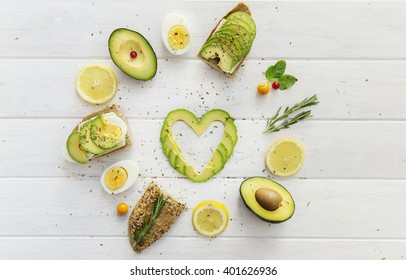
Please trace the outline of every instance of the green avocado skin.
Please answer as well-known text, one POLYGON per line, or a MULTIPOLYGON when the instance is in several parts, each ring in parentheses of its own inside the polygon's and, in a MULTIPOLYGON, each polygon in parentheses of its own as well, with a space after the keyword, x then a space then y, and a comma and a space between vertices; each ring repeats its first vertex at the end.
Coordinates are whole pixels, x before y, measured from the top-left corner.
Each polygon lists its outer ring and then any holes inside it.
POLYGON ((138 32, 125 28, 118 28, 111 33, 108 42, 109 53, 111 58, 115 64, 122 72, 135 79, 144 81, 152 79, 156 75, 157 69, 157 57, 154 50, 146 38, 138 32), (144 56, 144 63, 134 66, 133 64, 137 59, 141 59, 141 56, 144 56), (137 51, 138 56, 134 59, 131 59, 130 54, 132 50, 137 51), (122 49, 126 50, 123 53, 122 49))
MULTIPOLYGON (((262 220, 268 222, 270 222, 276 224, 284 222, 290 219, 293 215, 295 211, 295 204, 289 192, 283 186, 276 182, 265 177, 261 177, 260 176, 256 177, 251 177, 246 179, 241 183, 239 192, 242 199, 246 207, 253 213, 262 220), (292 200, 291 201, 290 207, 291 207, 289 215, 284 218, 284 219, 280 220, 276 220, 270 219, 260 215, 257 213, 252 209, 251 208, 246 200, 247 199, 254 199, 255 201, 255 194, 251 197, 245 197, 243 193, 242 192, 242 188, 244 185, 248 180, 253 181, 255 182, 257 179, 262 181, 265 180, 269 181, 270 183, 275 184, 284 191, 287 192, 292 200)), ((261 185, 263 186, 262 182, 261 185)))

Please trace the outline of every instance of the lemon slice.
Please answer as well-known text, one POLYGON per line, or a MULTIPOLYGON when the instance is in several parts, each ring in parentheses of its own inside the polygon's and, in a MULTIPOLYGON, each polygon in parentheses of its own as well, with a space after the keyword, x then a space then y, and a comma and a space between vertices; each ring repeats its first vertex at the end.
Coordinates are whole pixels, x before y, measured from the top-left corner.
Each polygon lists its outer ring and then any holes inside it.
POLYGON ((200 203, 195 207, 192 216, 192 221, 193 225, 197 232, 205 236, 213 237, 219 234, 224 231, 228 224, 229 217, 228 212, 226 208, 222 203, 216 201, 208 200, 200 203))
POLYGON ((303 164, 305 158, 303 145, 300 142, 293 138, 281 138, 272 143, 268 151, 265 159, 268 170, 275 175, 284 177, 293 175, 293 174, 297 173, 303 164))
POLYGON ((92 104, 102 104, 107 102, 112 99, 115 95, 117 91, 118 87, 118 81, 116 76, 113 70, 106 66, 102 64, 90 64, 83 67, 80 71, 77 77, 76 82, 76 90, 79 96, 84 100, 92 104))

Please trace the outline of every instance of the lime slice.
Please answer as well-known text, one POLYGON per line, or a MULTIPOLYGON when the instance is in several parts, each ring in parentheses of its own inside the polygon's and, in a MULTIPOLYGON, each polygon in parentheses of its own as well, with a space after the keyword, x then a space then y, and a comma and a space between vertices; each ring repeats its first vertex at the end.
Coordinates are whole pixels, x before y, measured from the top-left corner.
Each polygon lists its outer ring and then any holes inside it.
POLYGON ((229 217, 228 212, 226 208, 222 203, 216 201, 208 200, 200 203, 195 207, 192 216, 192 221, 193 225, 197 232, 205 236, 212 237, 217 235, 224 231, 228 224, 229 217))
POLYGON ((265 159, 268 170, 275 175, 284 177, 293 175, 293 174, 297 173, 303 164, 305 158, 303 145, 300 142, 293 138, 281 138, 272 143, 268 151, 265 159))
POLYGON ((77 77, 76 82, 76 90, 79 96, 84 100, 92 104, 102 104, 107 102, 112 99, 115 95, 117 91, 118 87, 118 81, 114 71, 110 68, 102 64, 90 64, 83 67, 80 71, 77 77))

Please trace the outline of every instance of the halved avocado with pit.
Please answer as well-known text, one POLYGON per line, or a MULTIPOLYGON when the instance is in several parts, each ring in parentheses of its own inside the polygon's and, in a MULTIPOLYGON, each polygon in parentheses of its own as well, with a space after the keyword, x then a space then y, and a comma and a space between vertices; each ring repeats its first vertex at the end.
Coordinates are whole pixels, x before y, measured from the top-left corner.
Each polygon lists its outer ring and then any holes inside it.
POLYGON ((264 177, 252 177, 244 180, 240 187, 240 194, 245 204, 252 212, 265 221, 277 223, 285 221, 293 216, 295 209, 295 204, 293 199, 289 192, 281 185, 274 181, 264 177))
POLYGON ((138 32, 124 28, 120 28, 113 31, 109 38, 108 44, 110 55, 113 61, 119 69, 129 76, 138 80, 150 80, 155 76, 157 69, 157 58, 155 53, 149 42, 138 32))

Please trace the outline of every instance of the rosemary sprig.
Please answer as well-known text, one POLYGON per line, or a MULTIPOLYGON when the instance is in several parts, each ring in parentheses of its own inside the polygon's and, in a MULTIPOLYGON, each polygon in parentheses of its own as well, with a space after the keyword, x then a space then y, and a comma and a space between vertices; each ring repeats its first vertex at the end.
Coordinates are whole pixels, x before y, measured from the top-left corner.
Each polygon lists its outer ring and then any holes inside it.
POLYGON ((150 215, 149 220, 145 219, 143 225, 139 230, 135 232, 134 239, 134 246, 136 246, 139 242, 143 241, 142 240, 151 228, 153 225, 156 219, 160 213, 168 197, 166 197, 161 193, 158 198, 156 202, 154 204, 152 208, 151 217, 150 215))
POLYGON ((291 114, 306 107, 312 106, 318 104, 319 102, 316 95, 311 96, 313 97, 306 98, 301 102, 296 104, 291 107, 286 107, 283 113, 279 115, 282 107, 279 108, 275 114, 275 115, 270 118, 268 118, 267 122, 266 129, 263 133, 269 133, 276 132, 282 129, 288 128, 291 125, 296 123, 301 120, 311 117, 311 110, 303 111, 292 117, 288 118, 290 114, 291 114), (276 123, 281 120, 285 120, 283 122, 277 125, 276 123))

